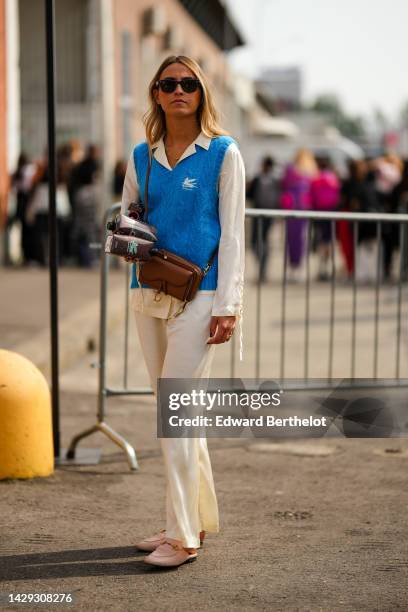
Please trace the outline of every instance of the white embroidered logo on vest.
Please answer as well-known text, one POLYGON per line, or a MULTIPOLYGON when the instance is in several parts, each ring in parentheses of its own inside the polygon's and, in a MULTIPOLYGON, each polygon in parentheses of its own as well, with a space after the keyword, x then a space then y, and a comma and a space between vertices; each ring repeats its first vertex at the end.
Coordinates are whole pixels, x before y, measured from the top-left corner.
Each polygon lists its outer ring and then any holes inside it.
POLYGON ((198 187, 197 183, 197 179, 193 178, 190 178, 186 177, 183 182, 182 184, 182 188, 187 190, 191 190, 198 187))

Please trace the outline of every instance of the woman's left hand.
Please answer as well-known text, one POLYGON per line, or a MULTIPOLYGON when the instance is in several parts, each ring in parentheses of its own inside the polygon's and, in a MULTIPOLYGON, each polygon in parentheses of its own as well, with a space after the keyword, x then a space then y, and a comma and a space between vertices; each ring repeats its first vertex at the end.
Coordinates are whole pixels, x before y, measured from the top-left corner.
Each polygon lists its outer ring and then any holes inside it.
POLYGON ((230 340, 233 334, 236 323, 236 316, 234 315, 232 316, 212 316, 210 324, 210 337, 207 341, 207 344, 220 344, 230 340))

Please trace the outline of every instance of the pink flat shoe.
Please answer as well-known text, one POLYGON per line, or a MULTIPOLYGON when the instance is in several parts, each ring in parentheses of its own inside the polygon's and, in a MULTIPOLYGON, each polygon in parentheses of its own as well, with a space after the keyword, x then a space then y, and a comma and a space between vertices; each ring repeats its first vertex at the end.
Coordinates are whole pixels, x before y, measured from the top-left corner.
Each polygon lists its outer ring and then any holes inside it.
POLYGON ((144 562, 151 565, 162 567, 176 567, 186 562, 189 562, 197 558, 197 552, 189 552, 183 548, 180 544, 173 543, 166 540, 164 543, 160 545, 149 555, 144 558, 144 562))
MULTIPOLYGON (((158 533, 135 544, 137 549, 147 552, 152 552, 157 549, 157 547, 164 543, 166 540, 166 530, 164 529, 158 533)), ((200 545, 203 545, 204 540, 206 531, 201 531, 199 535, 200 539, 200 545)))
POLYGON ((165 542, 165 536, 166 530, 164 529, 157 533, 151 537, 147 538, 135 544, 137 549, 147 552, 153 552, 159 546, 165 542))

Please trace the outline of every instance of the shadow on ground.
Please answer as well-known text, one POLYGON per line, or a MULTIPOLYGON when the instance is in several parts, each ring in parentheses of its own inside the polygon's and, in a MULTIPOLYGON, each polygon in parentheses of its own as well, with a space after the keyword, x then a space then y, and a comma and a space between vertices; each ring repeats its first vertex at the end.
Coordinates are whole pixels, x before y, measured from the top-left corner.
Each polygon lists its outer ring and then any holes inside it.
MULTIPOLYGON (((95 549, 83 549, 31 554, 14 555, 0 557, 0 582, 49 579, 75 577, 132 575, 145 574, 154 571, 163 571, 162 568, 155 568, 147 565, 142 561, 146 553, 137 551, 133 545, 123 547, 114 547, 95 549), (136 555, 135 559, 128 559, 136 555)), ((173 571, 174 567, 169 569, 164 571, 173 571)))

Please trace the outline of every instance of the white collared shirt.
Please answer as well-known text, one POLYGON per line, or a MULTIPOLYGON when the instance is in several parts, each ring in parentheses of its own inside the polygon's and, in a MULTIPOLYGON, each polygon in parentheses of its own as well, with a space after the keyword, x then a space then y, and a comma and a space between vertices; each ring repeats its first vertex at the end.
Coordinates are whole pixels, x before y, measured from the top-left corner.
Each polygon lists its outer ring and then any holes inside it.
MULTIPOLYGON (((245 171, 242 157, 237 146, 232 142, 227 149, 221 168, 218 182, 219 202, 219 216, 221 231, 218 253, 218 271, 217 288, 213 290, 199 290, 204 293, 214 294, 212 316, 238 316, 240 325, 240 358, 242 358, 242 332, 243 294, 245 259, 245 239, 244 235, 245 217, 245 171)), ((133 309, 161 318, 169 318, 181 307, 182 301, 163 293, 159 301, 155 301, 155 289, 139 287, 131 290, 133 309)), ((129 158, 122 195, 122 213, 126 214, 130 203, 139 200, 139 189, 132 152, 129 158)), ((176 164, 196 153, 196 145, 208 150, 212 139, 201 132, 198 136, 186 149, 176 164)), ((172 171, 166 155, 163 137, 152 146, 153 155, 158 162, 167 169, 172 171)))

